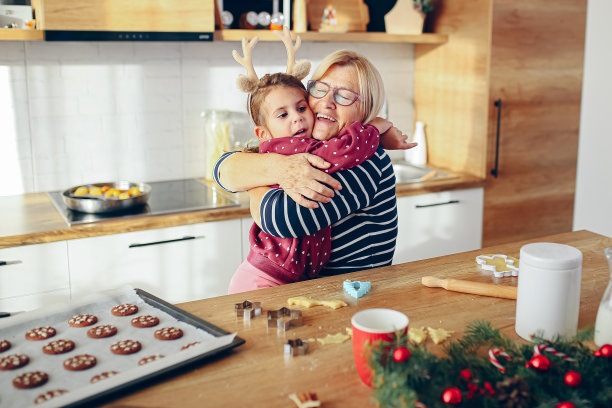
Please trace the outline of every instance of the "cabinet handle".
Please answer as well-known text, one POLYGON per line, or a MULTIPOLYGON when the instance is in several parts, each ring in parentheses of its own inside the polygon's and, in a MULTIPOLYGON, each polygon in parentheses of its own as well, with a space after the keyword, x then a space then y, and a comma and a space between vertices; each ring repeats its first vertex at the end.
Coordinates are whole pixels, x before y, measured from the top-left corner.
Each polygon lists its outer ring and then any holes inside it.
POLYGON ((415 205, 415 208, 423 208, 436 206, 452 204, 457 204, 461 202, 458 200, 450 200, 446 202, 436 203, 431 204, 419 205, 420 204, 415 205))
POLYGON ((495 167, 491 170, 491 174, 496 178, 498 177, 498 173, 499 153, 500 129, 501 115, 502 105, 502 101, 503 100, 499 99, 494 102, 494 105, 497 109, 497 120, 496 137, 495 160, 495 167))
POLYGON ((129 248, 136 248, 149 246, 158 245, 177 242, 184 241, 199 239, 205 238, 205 236, 185 236, 185 237, 174 239, 158 241, 145 243, 137 243, 131 244, 130 243, 129 248))
POLYGON ((23 262, 20 260, 15 260, 13 261, 0 261, 0 267, 3 266, 7 266, 15 264, 20 264, 23 262))

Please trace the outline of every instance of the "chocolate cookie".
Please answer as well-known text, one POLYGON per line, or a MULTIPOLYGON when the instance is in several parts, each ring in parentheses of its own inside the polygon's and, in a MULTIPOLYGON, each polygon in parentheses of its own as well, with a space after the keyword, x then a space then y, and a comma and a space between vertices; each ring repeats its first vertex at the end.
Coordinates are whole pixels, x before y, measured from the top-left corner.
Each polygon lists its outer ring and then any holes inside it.
POLYGON ((0 339, 0 353, 1 353, 11 348, 11 343, 7 340, 2 339, 1 341, 0 339))
POLYGON ((90 383, 95 383, 102 380, 113 376, 119 373, 120 372, 114 371, 106 371, 108 372, 103 372, 99 374, 94 375, 90 380, 90 383))
POLYGON ((39 404, 47 401, 55 397, 59 396, 68 392, 68 390, 62 389, 56 389, 54 390, 50 390, 44 393, 39 395, 34 401, 35 404, 39 404))
POLYGON ((179 338, 183 336, 183 332, 180 328, 170 327, 167 327, 156 330, 154 333, 155 338, 159 340, 174 340, 179 338))
POLYGON ((33 371, 24 373, 14 378, 12 382, 15 387, 21 389, 25 389, 34 388, 40 386, 44 384, 48 381, 48 376, 45 372, 39 371, 33 371))
POLYGON ((111 352, 115 354, 132 354, 140 351, 142 347, 140 342, 133 340, 122 340, 112 344, 110 348, 111 352))
POLYGON ((117 333, 117 328, 112 325, 98 325, 100 326, 95 326, 91 328, 87 331, 87 336, 91 338, 103 338, 112 336, 117 333))
POLYGON ((152 327, 157 325, 159 324, 159 320, 157 317, 149 315, 143 315, 135 317, 131 320, 131 325, 135 327, 142 328, 152 327))
POLYGON ((134 314, 138 312, 138 308, 136 305, 130 304, 124 303, 126 304, 121 304, 116 306, 111 309, 111 313, 115 316, 126 316, 134 314))
POLYGON ((76 315, 71 318, 68 322, 68 324, 72 327, 84 327, 89 326, 95 324, 98 320, 96 316, 88 314, 79 314, 81 315, 76 315))
POLYGON ((35 341, 44 340, 51 337, 55 336, 56 331, 53 327, 47 326, 42 327, 38 327, 26 332, 25 337, 27 340, 31 340, 35 341))
POLYGON ((24 354, 14 354, 0 358, 0 370, 11 370, 19 368, 25 366, 29 361, 29 357, 24 354))
POLYGON ((148 363, 165 357, 165 356, 160 354, 157 354, 146 357, 145 357, 140 360, 139 359, 138 365, 143 365, 148 363))
POLYGON ((189 343, 181 347, 181 350, 184 350, 189 348, 198 344, 200 344, 200 342, 198 341, 190 343, 189 343))
POLYGON ((65 369, 72 371, 79 371, 88 369, 93 367, 96 365, 97 361, 96 357, 88 354, 82 354, 80 355, 72 356, 64 361, 63 365, 65 369))
POLYGON ((60 354, 69 352, 75 348, 75 343, 71 340, 59 339, 61 340, 55 340, 50 342, 42 347, 42 351, 46 354, 60 354))

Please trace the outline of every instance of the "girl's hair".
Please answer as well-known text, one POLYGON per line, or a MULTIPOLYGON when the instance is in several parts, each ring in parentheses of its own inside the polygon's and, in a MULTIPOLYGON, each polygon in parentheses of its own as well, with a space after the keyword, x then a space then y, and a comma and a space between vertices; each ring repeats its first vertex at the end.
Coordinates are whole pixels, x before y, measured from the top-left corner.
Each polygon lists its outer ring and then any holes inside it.
POLYGON ((247 101, 247 111, 256 126, 265 126, 265 115, 262 108, 265 98, 274 87, 280 86, 298 89, 303 92, 305 98, 307 99, 308 92, 302 82, 294 76, 284 73, 276 73, 272 74, 266 74, 260 79, 254 91, 249 94, 247 101))
POLYGON ((311 79, 318 80, 334 65, 343 66, 351 66, 355 68, 357 72, 362 115, 361 122, 368 123, 378 115, 383 106, 385 98, 385 92, 383 82, 379 72, 369 60, 362 56, 354 52, 347 50, 339 50, 330 54, 322 60, 314 72, 311 79))

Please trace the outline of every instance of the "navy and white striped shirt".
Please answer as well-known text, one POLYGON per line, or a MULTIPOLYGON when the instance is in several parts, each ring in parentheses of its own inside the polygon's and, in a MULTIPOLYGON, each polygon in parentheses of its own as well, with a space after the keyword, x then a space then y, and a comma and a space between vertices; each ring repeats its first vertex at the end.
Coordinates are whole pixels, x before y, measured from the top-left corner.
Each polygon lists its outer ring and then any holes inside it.
MULTIPOLYGON (((380 146, 374 155, 361 165, 330 175, 342 184, 342 189, 336 192, 330 203, 319 203, 319 208, 308 209, 298 205, 280 189, 273 189, 266 193, 260 206, 261 226, 266 233, 281 237, 296 237, 309 235, 326 226, 331 225, 332 244, 331 257, 321 275, 331 275, 357 271, 391 265, 397 236, 397 210, 396 206, 395 177, 389 156, 380 146)), ((214 179, 223 188, 218 179, 218 168, 222 161, 230 155, 226 154, 215 165, 214 179)))

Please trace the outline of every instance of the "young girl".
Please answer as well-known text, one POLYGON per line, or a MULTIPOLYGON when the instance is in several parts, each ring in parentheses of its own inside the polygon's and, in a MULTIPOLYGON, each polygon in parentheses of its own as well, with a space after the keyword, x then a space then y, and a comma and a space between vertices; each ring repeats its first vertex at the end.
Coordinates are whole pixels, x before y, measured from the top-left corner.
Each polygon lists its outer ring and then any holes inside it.
MULTIPOLYGON (((271 152, 288 155, 300 153, 310 153, 321 157, 332 164, 326 172, 330 173, 355 166, 370 158, 378 148, 379 135, 391 127, 391 123, 378 117, 368 125, 355 122, 331 140, 321 141, 310 138, 315 120, 307 101, 307 94, 319 92, 318 83, 309 83, 309 91, 296 76, 282 73, 268 74, 258 80, 251 65, 247 66, 252 84, 241 89, 249 88, 248 111, 255 124, 255 133, 260 141, 259 153, 271 152)), ((250 250, 247 258, 234 274, 229 287, 229 294, 295 282, 315 277, 329 258, 331 246, 331 228, 327 227, 310 236, 295 238, 278 238, 263 232, 255 222, 249 233, 250 250)), ((334 90, 336 100, 343 104, 349 105, 356 102, 360 96, 346 89, 334 90)), ((243 44, 245 57, 250 59, 250 50, 243 44)))

